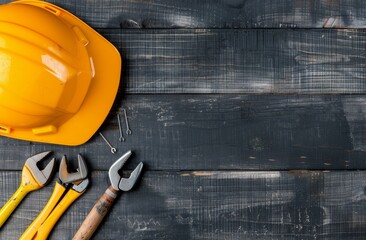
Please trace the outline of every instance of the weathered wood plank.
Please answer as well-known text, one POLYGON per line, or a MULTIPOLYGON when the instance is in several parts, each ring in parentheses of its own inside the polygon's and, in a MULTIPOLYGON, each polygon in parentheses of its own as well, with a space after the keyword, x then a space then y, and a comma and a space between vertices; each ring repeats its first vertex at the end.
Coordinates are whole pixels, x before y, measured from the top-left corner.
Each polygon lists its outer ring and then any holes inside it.
MULTIPOLYGON (((364 27, 366 24, 366 6, 363 1, 345 0, 264 0, 260 1, 254 0, 202 0, 198 1, 192 0, 179 1, 165 0, 152 0, 148 1, 128 0, 124 1, 116 0, 74 1, 53 0, 51 2, 55 3, 65 8, 85 21, 93 27, 98 28, 311 28, 334 27, 364 27)), ((9 2, 9 0, 1 0, 1 2, 9 2)))
POLYGON ((364 66, 366 45, 366 32, 359 30, 286 30, 282 29, 248 30, 118 30, 104 29, 100 32, 118 47, 123 57, 122 86, 125 92, 130 93, 286 93, 321 94, 366 93, 366 71, 364 66))
MULTIPOLYGON (((18 170, 22 168, 25 159, 31 154, 52 149, 56 152, 59 159, 63 153, 74 159, 78 152, 89 158, 89 164, 92 169, 106 170, 115 159, 127 150, 132 149, 136 154, 135 161, 144 161, 151 170, 177 170, 204 169, 208 170, 253 169, 259 170, 306 169, 366 169, 366 156, 364 126, 366 96, 316 96, 306 95, 300 96, 248 95, 226 94, 224 95, 130 95, 117 98, 115 107, 100 130, 118 150, 118 154, 113 155, 103 140, 97 135, 86 144, 76 147, 68 147, 26 142, 1 137, 0 162, 0 169, 18 170), (121 106, 126 107, 132 135, 125 135, 126 142, 118 142, 119 135, 116 112, 122 115, 121 106)), ((122 124, 125 132, 125 123, 122 117, 122 124)))
MULTIPOLYGON (((94 239, 166 239, 188 240, 193 239, 322 239, 342 240, 347 239, 362 240, 366 234, 365 181, 366 175, 364 171, 356 172, 219 172, 146 172, 139 186, 135 191, 125 194, 119 198, 111 213, 106 219, 94 239)), ((107 188, 107 172, 92 172, 92 187, 74 204, 55 227, 51 239, 70 239, 99 196, 107 188)), ((0 239, 16 240, 42 208, 54 187, 51 184, 42 190, 31 193, 16 211, 0 233, 0 239)), ((0 172, 0 185, 1 189, 0 204, 4 203, 14 190, 19 182, 19 172, 0 172)))
POLYGON ((124 59, 122 81, 122 87, 129 93, 283 93, 326 94, 365 93, 365 77, 364 56, 366 37, 365 31, 359 30, 308 30, 268 29, 214 30, 210 29, 186 30, 130 30, 103 29, 99 31, 118 47, 124 59))

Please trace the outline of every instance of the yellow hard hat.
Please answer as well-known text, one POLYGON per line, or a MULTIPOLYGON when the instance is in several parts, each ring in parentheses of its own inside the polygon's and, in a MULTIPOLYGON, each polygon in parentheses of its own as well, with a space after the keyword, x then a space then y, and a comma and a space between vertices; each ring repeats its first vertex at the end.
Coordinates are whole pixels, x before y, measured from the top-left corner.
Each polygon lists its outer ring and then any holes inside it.
POLYGON ((118 89, 121 70, 121 56, 114 46, 94 30, 72 14, 57 6, 46 2, 34 0, 14 1, 0 6, 0 135, 24 140, 67 145, 78 145, 86 142, 95 133, 107 116, 114 101, 118 89))

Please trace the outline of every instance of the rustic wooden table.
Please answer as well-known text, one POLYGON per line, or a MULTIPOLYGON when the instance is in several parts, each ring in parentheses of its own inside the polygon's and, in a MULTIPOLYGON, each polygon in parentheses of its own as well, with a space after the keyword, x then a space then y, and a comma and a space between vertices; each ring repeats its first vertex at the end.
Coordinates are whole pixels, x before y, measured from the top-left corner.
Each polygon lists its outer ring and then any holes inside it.
MULTIPOLYGON (((361 29, 366 24, 366 2, 350 0, 185 0, 181 1, 161 0, 107 0, 53 1, 78 16, 112 42, 123 55, 123 68, 120 89, 112 111, 100 130, 118 149, 118 154, 112 155, 103 140, 97 134, 86 144, 76 147, 67 147, 29 142, 0 137, 0 205, 4 204, 17 187, 25 159, 31 155, 46 150, 53 150, 58 160, 64 153, 73 161, 80 152, 87 160, 90 168, 92 185, 84 196, 75 202, 54 228, 50 239, 70 239, 93 205, 108 185, 107 170, 116 158, 131 148, 136 154, 128 166, 130 170, 141 160, 147 165, 141 181, 134 191, 121 196, 93 239, 174 239, 178 240, 199 239, 365 239, 366 229, 366 98, 365 62, 366 51, 366 31, 361 29), (127 109, 132 133, 123 144, 117 141, 119 136, 116 113, 121 113, 122 106, 127 109)), ((0 239, 8 240, 17 239, 44 206, 54 188, 52 183, 43 189, 29 194, 0 232, 0 239)))

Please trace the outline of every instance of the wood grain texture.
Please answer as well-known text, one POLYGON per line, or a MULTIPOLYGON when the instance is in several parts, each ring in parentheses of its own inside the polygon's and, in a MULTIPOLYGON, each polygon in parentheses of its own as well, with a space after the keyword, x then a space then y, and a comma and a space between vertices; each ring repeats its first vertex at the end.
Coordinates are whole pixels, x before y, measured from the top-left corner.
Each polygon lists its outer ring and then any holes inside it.
MULTIPOLYGON (((365 172, 277 172, 208 171, 196 172, 148 172, 144 173, 142 181, 136 190, 122 195, 116 203, 96 234, 94 239, 157 239, 297 239, 347 239, 362 240, 366 231, 366 220, 363 214, 365 210, 365 172)), ((71 238, 95 202, 108 186, 107 172, 92 172, 92 187, 71 206, 55 227, 50 239, 66 240, 71 238)), ((15 240, 38 213, 51 193, 53 183, 45 188, 29 195, 0 232, 0 239, 15 240)), ((0 203, 1 205, 17 186, 20 172, 0 172, 0 185, 2 189, 0 203)))
MULTIPOLYGON (((92 184, 89 190, 69 209, 56 226, 50 239, 70 240, 108 184, 107 170, 118 157, 130 148, 135 154, 125 168, 132 170, 140 160, 147 166, 142 180, 135 191, 120 196, 94 239, 159 240, 227 240, 248 239, 365 240, 366 228, 366 166, 366 111, 365 50, 366 34, 364 30, 331 28, 364 28, 366 21, 366 4, 359 0, 186 0, 180 1, 158 0, 104 0, 70 1, 52 0, 89 24, 114 44, 124 57, 120 90, 112 111, 100 129, 118 150, 116 155, 111 154, 109 148, 98 135, 82 146, 68 147, 29 142, 0 137, 0 205, 5 203, 20 183, 20 171, 29 155, 52 149, 59 160, 64 153, 75 167, 77 153, 84 155, 92 174, 92 184), (132 133, 123 144, 117 141, 119 136, 116 113, 122 114, 121 106, 127 109, 132 133), (332 171, 328 170, 362 170, 358 171, 332 171)), ((30 194, 0 231, 0 239, 9 240, 17 239, 44 206, 52 192, 53 183, 43 189, 30 194)), ((4 4, 10 0, 0 0, 4 4)))
MULTIPOLYGON (((192 0, 177 1, 165 0, 151 0, 147 1, 129 0, 66 1, 58 0, 52 0, 51 2, 61 6, 73 13, 95 28, 213 28, 312 28, 335 27, 364 27, 366 22, 366 6, 363 1, 345 0, 264 0, 260 1, 252 0, 202 0, 198 1, 192 0)), ((1 0, 1 2, 9 2, 9 0, 1 0)))
POLYGON ((43 151, 54 150, 58 159, 65 153, 71 161, 76 162, 76 155, 80 153, 85 156, 91 169, 106 170, 117 158, 130 149, 135 153, 134 159, 145 162, 148 168, 154 170, 227 170, 236 169, 249 170, 327 169, 365 169, 366 150, 364 146, 366 139, 364 132, 365 106, 366 96, 284 96, 260 95, 256 96, 232 94, 218 95, 137 95, 119 96, 110 115, 100 130, 118 150, 118 154, 111 154, 109 148, 97 133, 87 144, 76 147, 68 147, 26 142, 1 137, 0 140, 3 147, 0 151, 0 169, 19 170, 23 167, 25 159, 31 155, 43 151), (116 113, 121 114, 124 133, 126 128, 121 107, 126 107, 132 135, 125 135, 126 142, 118 142, 119 134, 116 113))
POLYGON ((122 86, 125 92, 138 94, 143 93, 243 93, 329 94, 352 93, 365 93, 365 50, 366 32, 359 30, 288 30, 283 29, 221 30, 204 29, 199 30, 117 30, 104 29, 99 32, 117 46, 123 57, 122 86))

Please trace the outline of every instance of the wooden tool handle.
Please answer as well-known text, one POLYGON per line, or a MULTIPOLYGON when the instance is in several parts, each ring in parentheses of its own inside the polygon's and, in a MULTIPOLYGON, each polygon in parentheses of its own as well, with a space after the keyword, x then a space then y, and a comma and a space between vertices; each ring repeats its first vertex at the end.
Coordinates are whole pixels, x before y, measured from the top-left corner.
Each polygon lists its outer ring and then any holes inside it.
POLYGON ((86 240, 90 239, 96 230, 103 219, 110 209, 114 201, 117 196, 117 191, 112 188, 112 186, 109 186, 109 187, 106 191, 100 198, 89 213, 85 220, 84 221, 79 228, 79 229, 75 235, 74 234, 73 240, 86 240))

